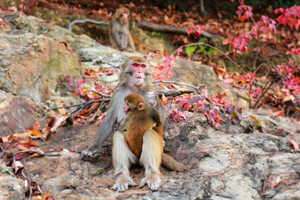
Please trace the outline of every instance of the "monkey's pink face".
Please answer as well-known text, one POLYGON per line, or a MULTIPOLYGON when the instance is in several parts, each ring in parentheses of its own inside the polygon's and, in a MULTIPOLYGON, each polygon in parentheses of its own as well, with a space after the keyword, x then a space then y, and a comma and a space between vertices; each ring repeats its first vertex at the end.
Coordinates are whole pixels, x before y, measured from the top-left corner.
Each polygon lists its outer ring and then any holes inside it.
POLYGON ((135 62, 131 64, 131 65, 133 72, 133 76, 135 80, 136 84, 135 82, 136 85, 141 85, 144 81, 145 77, 145 73, 147 68, 146 64, 142 63, 135 62))
POLYGON ((130 15, 126 12, 123 12, 122 15, 123 19, 128 19, 128 15, 130 15))
POLYGON ((129 110, 130 108, 130 105, 128 101, 125 101, 125 103, 123 109, 126 114, 129 110))

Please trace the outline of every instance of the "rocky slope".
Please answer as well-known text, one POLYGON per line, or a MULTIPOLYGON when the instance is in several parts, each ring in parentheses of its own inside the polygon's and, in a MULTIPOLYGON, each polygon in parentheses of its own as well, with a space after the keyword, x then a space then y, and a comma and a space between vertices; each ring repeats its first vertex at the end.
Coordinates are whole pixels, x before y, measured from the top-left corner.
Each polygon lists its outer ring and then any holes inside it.
MULTIPOLYGON (((98 129, 97 125, 83 126, 72 126, 59 128, 57 133, 50 135, 46 142, 37 141, 42 150, 65 148, 56 156, 48 156, 23 159, 24 171, 28 177, 39 185, 44 193, 48 191, 57 199, 171 199, 254 200, 262 199, 279 200, 300 199, 300 151, 293 150, 288 137, 300 143, 300 124, 290 119, 276 116, 267 110, 246 110, 248 114, 254 116, 262 122, 265 132, 248 132, 239 126, 232 125, 229 120, 225 120, 218 131, 212 127, 203 114, 187 113, 187 121, 181 121, 177 124, 170 119, 166 121, 165 130, 166 140, 165 151, 186 165, 186 171, 181 173, 172 172, 162 168, 163 184, 158 191, 152 192, 146 187, 142 188, 134 187, 123 193, 114 192, 110 188, 114 182, 111 160, 111 140, 107 141, 101 151, 104 155, 90 163, 79 160, 79 152, 89 144, 98 129)), ((45 125, 44 106, 55 106, 59 100, 64 105, 74 104, 83 101, 75 98, 61 98, 55 90, 57 78, 61 75, 70 75, 82 77, 81 67, 106 66, 119 66, 129 55, 142 55, 122 52, 101 45, 84 35, 76 35, 60 27, 52 26, 39 19, 18 13, 1 13, 10 26, 1 28, 0 37, 0 137, 26 131, 27 126, 32 126, 38 117, 45 125)), ((187 82, 195 85, 206 84, 211 92, 221 92, 226 89, 209 67, 178 59, 173 80, 187 82)), ((22 200, 26 199, 25 194, 28 188, 24 180, 16 178, 11 167, 7 167, 4 162, 0 160, 0 199, 22 200)), ((238 97, 245 95, 242 91, 229 90, 229 100, 234 104, 247 106, 247 102, 238 97)), ((101 76, 99 81, 108 86, 113 87, 117 80, 116 76, 101 76)), ((137 183, 142 179, 144 170, 137 166, 131 170, 131 174, 137 183)))

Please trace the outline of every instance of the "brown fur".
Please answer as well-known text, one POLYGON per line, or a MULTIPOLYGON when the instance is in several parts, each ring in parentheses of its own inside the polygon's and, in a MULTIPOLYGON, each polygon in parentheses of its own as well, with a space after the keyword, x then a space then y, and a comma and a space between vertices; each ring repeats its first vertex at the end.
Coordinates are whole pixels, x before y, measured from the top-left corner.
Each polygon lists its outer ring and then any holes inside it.
POLYGON ((125 121, 127 121, 128 127, 127 131, 124 134, 127 143, 132 152, 139 158, 140 158, 142 152, 143 138, 145 132, 150 129, 155 125, 155 122, 151 116, 151 112, 150 110, 146 105, 146 103, 144 97, 138 94, 129 94, 125 99, 130 105, 130 109, 127 114, 128 114, 125 121), (144 109, 140 110, 138 109, 138 105, 141 103, 145 104, 144 109))
MULTIPOLYGON (((139 158, 142 152, 143 136, 146 131, 150 129, 154 130, 155 134, 157 133, 161 138, 161 141, 163 141, 164 136, 162 124, 158 121, 154 121, 153 115, 147 106, 144 97, 138 94, 129 94, 125 99, 130 105, 130 109, 124 123, 128 125, 127 131, 123 131, 126 141, 131 151, 139 158), (138 107, 139 103, 144 103, 145 105, 144 110, 139 110, 138 107)), ((184 170, 184 165, 178 162, 173 158, 167 154, 163 153, 163 147, 161 144, 162 161, 162 165, 168 169, 180 172, 184 170)))
POLYGON ((108 33, 110 42, 112 46, 112 47, 117 48, 122 51, 127 49, 129 46, 131 49, 131 51, 135 51, 134 40, 133 42, 132 36, 129 29, 129 18, 130 12, 128 8, 122 7, 118 9, 117 9, 110 22, 109 21, 108 29, 108 33), (123 14, 124 12, 128 14, 128 18, 126 19, 123 18, 123 14), (128 36, 123 38, 120 36, 124 34, 128 36), (127 43, 127 46, 123 46, 122 43, 127 43))

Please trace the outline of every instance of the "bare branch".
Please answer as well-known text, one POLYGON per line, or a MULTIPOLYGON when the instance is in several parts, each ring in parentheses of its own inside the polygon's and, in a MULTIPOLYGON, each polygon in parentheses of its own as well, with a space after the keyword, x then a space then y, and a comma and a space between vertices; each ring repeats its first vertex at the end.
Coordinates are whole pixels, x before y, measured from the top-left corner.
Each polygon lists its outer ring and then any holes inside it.
MULTIPOLYGON (((174 27, 162 24, 157 24, 149 22, 139 22, 141 23, 136 22, 137 26, 138 26, 141 28, 150 30, 154 31, 163 32, 167 32, 181 34, 187 35, 188 28, 184 28, 174 27)), ((208 38, 223 38, 223 36, 212 34, 208 32, 202 30, 201 35, 208 38)), ((196 32, 195 30, 194 32, 196 32)))
POLYGON ((227 58, 238 68, 243 72, 246 73, 244 69, 239 66, 233 59, 224 53, 224 52, 217 48, 213 46, 203 42, 198 42, 200 43, 193 43, 186 45, 184 45, 180 47, 171 54, 172 55, 174 55, 179 49, 190 46, 202 45, 207 46, 216 50, 222 54, 227 58))
POLYGON ((82 20, 75 20, 71 22, 68 26, 68 30, 71 31, 72 31, 72 27, 74 24, 81 23, 81 24, 84 23, 88 23, 86 22, 90 23, 94 23, 95 24, 108 26, 108 22, 103 21, 99 21, 91 19, 86 19, 82 20))
POLYGON ((202 84, 198 86, 195 86, 190 84, 177 82, 175 81, 164 81, 161 80, 157 81, 153 81, 153 83, 168 83, 180 85, 193 88, 194 89, 199 93, 201 93, 200 90, 201 88, 205 86, 205 84, 202 84))
POLYGON ((113 95, 109 95, 103 94, 97 91, 93 90, 86 90, 92 92, 99 95, 103 97, 111 98, 112 96, 113 95))
POLYGON ((48 108, 45 110, 54 110, 64 108, 79 107, 85 107, 91 104, 91 103, 98 102, 109 102, 110 100, 110 98, 107 99, 93 100, 86 102, 78 104, 70 105, 63 106, 57 107, 48 108))
POLYGON ((188 94, 193 93, 196 91, 194 90, 157 90, 157 92, 160 98, 162 95, 167 96, 173 96, 173 97, 181 95, 186 93, 188 94))

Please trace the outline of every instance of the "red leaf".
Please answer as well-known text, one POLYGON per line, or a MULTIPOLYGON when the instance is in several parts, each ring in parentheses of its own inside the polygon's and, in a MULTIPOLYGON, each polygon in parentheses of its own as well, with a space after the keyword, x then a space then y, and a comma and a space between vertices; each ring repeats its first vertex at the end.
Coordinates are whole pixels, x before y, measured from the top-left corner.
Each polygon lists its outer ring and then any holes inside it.
POLYGON ((184 99, 179 102, 180 107, 183 107, 185 103, 186 105, 187 101, 187 100, 184 99))
POLYGON ((21 160, 22 159, 22 155, 21 154, 17 154, 15 157, 16 160, 21 160))
POLYGON ((288 138, 290 142, 295 150, 299 150, 299 146, 297 142, 290 138, 288 138))
POLYGON ((39 121, 36 121, 36 122, 33 127, 34 130, 39 130, 40 129, 40 125, 39 121))
POLYGON ((189 28, 187 32, 188 36, 191 36, 189 35, 193 32, 194 28, 189 28))
POLYGON ((172 83, 170 86, 171 91, 173 89, 175 89, 175 87, 172 83))
POLYGON ((280 176, 278 176, 275 182, 273 180, 271 183, 271 188, 273 189, 278 186, 281 182, 280 176))

